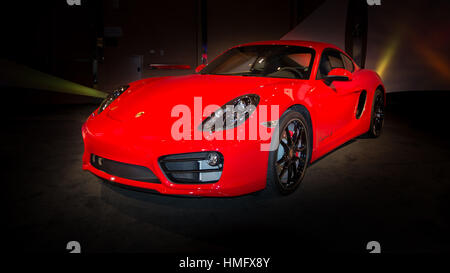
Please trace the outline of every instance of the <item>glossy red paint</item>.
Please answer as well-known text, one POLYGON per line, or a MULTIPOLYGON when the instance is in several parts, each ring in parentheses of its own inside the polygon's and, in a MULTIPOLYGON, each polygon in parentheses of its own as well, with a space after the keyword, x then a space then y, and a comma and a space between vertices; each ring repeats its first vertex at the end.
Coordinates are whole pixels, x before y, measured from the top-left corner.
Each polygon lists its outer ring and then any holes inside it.
POLYGON ((334 68, 329 72, 328 76, 331 76, 346 77, 350 82, 353 78, 352 73, 349 71, 345 69, 339 68, 334 68))
MULTIPOLYGON (((384 89, 381 79, 375 72, 355 67, 354 73, 339 70, 335 73, 351 76, 351 81, 335 81, 329 86, 322 80, 316 79, 320 57, 324 49, 331 48, 343 51, 332 45, 323 43, 300 41, 268 41, 239 45, 295 45, 313 48, 316 52, 310 80, 212 75, 195 75, 154 78, 150 78, 131 83, 128 89, 100 114, 93 113, 82 126, 82 134, 85 146, 83 161, 83 168, 105 179, 135 187, 152 189, 164 194, 203 196, 237 196, 265 189, 268 160, 268 151, 260 151, 261 140, 189 140, 175 141, 171 135, 171 126, 178 118, 171 117, 171 110, 175 105, 184 104, 194 110, 194 97, 202 97, 203 106, 214 104, 220 106, 239 96, 252 93, 260 95, 260 105, 279 105, 280 115, 294 105, 303 105, 308 111, 311 119, 313 134, 312 162, 349 140, 368 131, 370 124, 370 115, 374 93, 377 88, 384 89), (158 160, 161 156, 202 151, 220 151, 225 159, 222 176, 218 182, 209 184, 177 184, 170 181, 161 170, 158 160), (125 163, 145 166, 155 173, 162 183, 158 184, 136 181, 110 175, 93 167, 90 162, 90 154, 125 163), (367 93, 367 101, 364 111, 358 120, 355 116, 359 95, 364 89, 367 93)), ((197 130, 198 124, 192 120, 192 130, 197 130)), ((259 117, 258 124, 266 120, 259 117)), ((237 130, 247 122, 232 130, 237 130)))

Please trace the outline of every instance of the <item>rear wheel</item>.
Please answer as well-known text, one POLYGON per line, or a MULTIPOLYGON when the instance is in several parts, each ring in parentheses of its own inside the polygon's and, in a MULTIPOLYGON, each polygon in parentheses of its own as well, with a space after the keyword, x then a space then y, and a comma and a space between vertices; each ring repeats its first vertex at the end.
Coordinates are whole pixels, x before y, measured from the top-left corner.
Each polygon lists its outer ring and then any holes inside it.
POLYGON ((384 115, 385 111, 384 102, 384 98, 383 94, 381 90, 377 89, 375 92, 373 101, 372 106, 371 120, 370 124, 370 128, 368 132, 368 136, 371 137, 375 138, 380 136, 381 134, 384 123, 384 115))
POLYGON ((272 143, 273 151, 270 151, 269 156, 268 168, 267 185, 266 191, 275 194, 287 195, 295 191, 301 182, 306 172, 311 153, 310 148, 310 129, 304 116, 298 112, 289 110, 280 118, 279 126, 278 139, 273 136, 272 143))

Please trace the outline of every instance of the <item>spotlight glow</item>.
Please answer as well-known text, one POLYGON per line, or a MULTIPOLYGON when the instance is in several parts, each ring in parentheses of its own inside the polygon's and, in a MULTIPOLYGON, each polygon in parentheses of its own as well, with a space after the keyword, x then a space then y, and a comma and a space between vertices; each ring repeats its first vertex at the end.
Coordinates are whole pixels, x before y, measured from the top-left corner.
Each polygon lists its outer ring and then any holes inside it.
POLYGON ((383 77, 383 75, 387 68, 391 62, 400 43, 400 38, 396 35, 389 43, 388 47, 387 47, 383 53, 381 58, 377 65, 375 70, 380 75, 378 76, 383 77))
POLYGON ((79 95, 102 98, 106 97, 107 93, 66 80, 41 72, 22 65, 17 64, 4 60, 0 60, 0 79, 2 85, 25 88, 45 90, 79 95))
POLYGON ((444 56, 433 50, 428 46, 422 43, 415 43, 417 52, 422 56, 427 64, 436 71, 438 75, 439 75, 448 82, 450 81, 450 68, 449 64, 444 60, 446 60, 446 56, 444 56))

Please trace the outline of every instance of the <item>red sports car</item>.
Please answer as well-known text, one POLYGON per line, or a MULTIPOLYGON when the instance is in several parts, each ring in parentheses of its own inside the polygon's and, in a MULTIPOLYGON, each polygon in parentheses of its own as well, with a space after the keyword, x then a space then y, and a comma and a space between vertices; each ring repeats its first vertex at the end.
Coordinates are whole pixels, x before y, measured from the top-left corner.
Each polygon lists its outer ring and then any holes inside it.
POLYGON ((196 75, 150 78, 137 81, 113 91, 90 116, 82 127, 82 134, 85 146, 83 169, 111 182, 167 194, 198 196, 236 196, 263 190, 267 193, 285 195, 293 192, 301 182, 309 164, 349 140, 363 134, 375 137, 380 135, 383 124, 385 101, 385 90, 380 78, 375 72, 359 68, 347 54, 332 44, 303 41, 265 41, 235 46, 219 56, 207 65, 198 66, 196 75))

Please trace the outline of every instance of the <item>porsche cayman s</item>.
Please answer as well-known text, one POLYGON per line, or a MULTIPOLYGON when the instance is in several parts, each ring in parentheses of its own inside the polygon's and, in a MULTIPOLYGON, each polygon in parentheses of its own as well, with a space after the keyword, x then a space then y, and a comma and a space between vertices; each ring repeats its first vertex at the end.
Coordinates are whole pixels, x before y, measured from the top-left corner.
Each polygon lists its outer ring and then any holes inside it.
POLYGON ((236 196, 260 191, 278 195, 285 195, 294 192, 303 179, 308 165, 351 139, 364 134, 373 137, 379 137, 383 126, 385 102, 385 89, 380 78, 375 72, 360 68, 344 51, 330 44, 304 41, 266 41, 235 46, 217 57, 207 65, 200 65, 192 75, 149 78, 130 83, 113 91, 89 117, 82 127, 82 134, 84 143, 83 168, 104 179, 119 184, 166 194, 196 196, 236 196))

